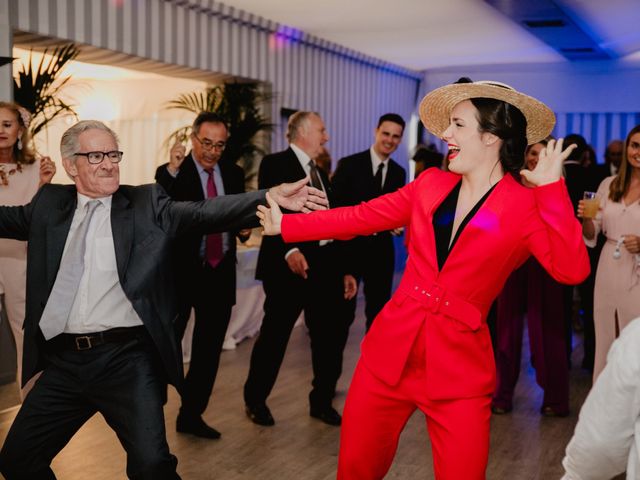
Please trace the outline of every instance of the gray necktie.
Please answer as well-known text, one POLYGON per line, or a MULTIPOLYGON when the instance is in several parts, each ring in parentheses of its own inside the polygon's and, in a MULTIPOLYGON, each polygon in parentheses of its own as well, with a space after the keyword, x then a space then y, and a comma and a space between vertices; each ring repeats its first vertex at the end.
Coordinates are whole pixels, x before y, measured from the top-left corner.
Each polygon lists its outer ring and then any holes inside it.
POLYGON ((323 189, 316 164, 311 160, 309 161, 310 173, 310 178, 312 187, 322 191, 323 189))
POLYGON ((63 256, 53 288, 49 297, 40 321, 40 327, 46 340, 53 338, 64 331, 80 282, 84 269, 84 259, 86 248, 86 237, 89 226, 96 207, 101 203, 97 200, 91 200, 85 206, 86 214, 68 241, 66 255, 63 256))

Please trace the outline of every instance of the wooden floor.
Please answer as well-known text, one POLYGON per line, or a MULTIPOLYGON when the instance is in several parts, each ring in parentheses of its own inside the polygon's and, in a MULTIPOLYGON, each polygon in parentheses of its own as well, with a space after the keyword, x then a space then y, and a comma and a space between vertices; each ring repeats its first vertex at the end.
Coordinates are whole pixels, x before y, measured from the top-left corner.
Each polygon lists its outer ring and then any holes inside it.
MULTIPOLYGON (((243 410, 242 387, 246 377, 253 340, 242 342, 236 350, 223 352, 220 371, 212 399, 204 419, 223 433, 222 439, 215 442, 175 433, 175 419, 179 403, 176 393, 172 390, 165 410, 168 442, 172 451, 179 459, 178 471, 184 479, 261 480, 326 480, 335 478, 338 450, 339 428, 331 427, 309 417, 307 397, 311 375, 308 339, 303 326, 294 330, 278 381, 268 402, 277 424, 269 428, 256 426, 246 418, 243 410)), ((562 474, 561 461, 565 447, 572 434, 580 406, 590 385, 590 375, 576 367, 571 374, 571 415, 567 418, 543 418, 538 414, 543 396, 534 381, 533 370, 523 361, 523 370, 514 401, 514 411, 508 415, 493 417, 490 460, 486 478, 518 480, 539 479, 559 479, 562 474)), ((84 426, 54 461, 53 468, 60 480, 110 480, 124 478, 125 456, 115 436, 99 415, 84 426)), ((398 452, 387 479, 433 479, 431 453, 423 416, 418 411, 411 419, 402 435, 398 452)), ((364 333, 362 311, 360 307, 358 317, 352 329, 345 355, 344 371, 334 405, 341 411, 349 382, 358 354, 360 341, 364 333)), ((0 414, 0 444, 4 439, 16 409, 8 409, 0 414)), ((574 356, 574 365, 580 365, 581 347, 578 343, 574 356)), ((526 349, 523 358, 529 358, 526 349)))

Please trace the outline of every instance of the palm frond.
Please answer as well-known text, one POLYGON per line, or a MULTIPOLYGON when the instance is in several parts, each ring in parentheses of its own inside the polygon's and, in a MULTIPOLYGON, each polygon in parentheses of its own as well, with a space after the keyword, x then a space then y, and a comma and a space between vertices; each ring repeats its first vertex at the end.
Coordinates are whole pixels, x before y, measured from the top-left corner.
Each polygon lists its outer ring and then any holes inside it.
POLYGON ((30 131, 33 137, 44 128, 54 119, 61 115, 70 114, 77 118, 74 106, 66 103, 59 99, 60 92, 68 85, 70 77, 60 77, 61 72, 68 63, 77 57, 80 51, 76 45, 69 44, 56 47, 50 52, 51 59, 45 58, 50 49, 45 49, 41 60, 35 69, 33 65, 32 58, 33 50, 29 55, 29 60, 26 65, 22 65, 14 82, 14 100, 28 110, 32 115, 32 122, 30 126, 30 131))

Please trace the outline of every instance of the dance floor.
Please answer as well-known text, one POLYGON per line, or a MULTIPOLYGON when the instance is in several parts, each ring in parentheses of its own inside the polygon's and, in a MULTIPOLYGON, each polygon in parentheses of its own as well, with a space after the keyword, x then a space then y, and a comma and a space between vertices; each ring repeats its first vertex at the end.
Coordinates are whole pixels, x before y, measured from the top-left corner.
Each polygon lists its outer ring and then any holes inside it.
MULTIPOLYGON (((275 427, 260 427, 250 422, 243 412, 242 387, 246 377, 253 340, 243 341, 235 350, 223 351, 218 379, 209 407, 204 416, 206 421, 222 432, 222 439, 213 441, 176 433, 175 420, 179 404, 176 392, 171 389, 165 411, 168 442, 172 451, 179 459, 178 471, 184 479, 258 480, 327 480, 335 478, 339 438, 339 428, 331 427, 309 417, 307 398, 311 376, 309 344, 304 326, 294 329, 280 376, 268 403, 276 421, 275 427)), ((527 361, 529 352, 525 347, 521 379, 517 389, 512 414, 492 417, 492 433, 488 479, 559 479, 562 474, 561 462, 566 444, 572 435, 580 406, 590 385, 590 375, 575 366, 571 373, 571 415, 566 418, 544 418, 538 413, 542 399, 542 393, 535 383, 533 371, 527 361)), ((53 462, 54 471, 60 480, 109 480, 125 478, 125 456, 114 434, 99 414, 85 425, 53 462)), ((431 455, 424 419, 420 412, 415 412, 402 435, 397 455, 387 479, 433 479, 431 455)), ((345 354, 344 371, 334 405, 341 411, 344 403, 345 395, 359 352, 359 344, 364 332, 364 320, 360 304, 345 354)), ((9 408, 0 412, 0 444, 3 440, 17 409, 9 408)), ((0 403, 13 394, 13 385, 0 388, 0 403)), ((573 365, 580 365, 582 350, 577 336, 573 365)))

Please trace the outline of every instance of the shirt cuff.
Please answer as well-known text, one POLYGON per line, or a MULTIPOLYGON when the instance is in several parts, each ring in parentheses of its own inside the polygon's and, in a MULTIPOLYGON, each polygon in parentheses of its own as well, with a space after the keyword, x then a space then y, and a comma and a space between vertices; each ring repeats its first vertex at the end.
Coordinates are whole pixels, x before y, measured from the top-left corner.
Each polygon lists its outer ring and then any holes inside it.
POLYGON ((293 248, 286 253, 284 258, 287 260, 289 256, 295 252, 299 252, 299 248, 295 247, 296 248, 293 248))

